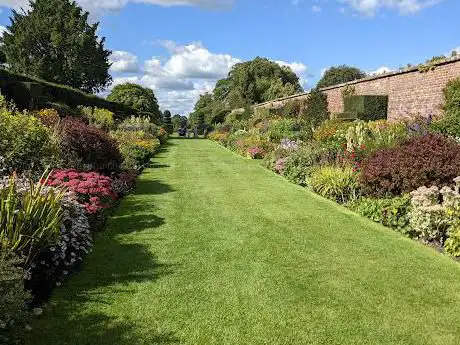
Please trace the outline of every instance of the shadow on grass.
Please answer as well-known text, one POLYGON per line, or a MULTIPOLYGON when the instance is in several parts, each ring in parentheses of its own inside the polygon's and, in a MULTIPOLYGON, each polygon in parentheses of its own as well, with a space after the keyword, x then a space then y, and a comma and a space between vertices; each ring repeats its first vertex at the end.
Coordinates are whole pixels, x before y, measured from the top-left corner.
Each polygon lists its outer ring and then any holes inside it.
POLYGON ((171 332, 159 332, 155 329, 146 329, 146 324, 138 325, 137 322, 142 322, 137 315, 139 311, 128 302, 134 294, 139 294, 137 283, 153 283, 166 276, 174 273, 176 265, 165 262, 160 262, 154 254, 155 242, 163 240, 154 234, 165 223, 165 219, 155 215, 155 195, 174 192, 170 186, 157 180, 141 180, 137 184, 136 194, 123 200, 114 214, 107 222, 105 230, 95 235, 94 251, 88 258, 81 272, 70 278, 58 292, 56 297, 50 301, 50 309, 34 323, 34 329, 29 335, 27 344, 42 345, 60 344, 65 345, 114 345, 134 345, 175 344, 180 342, 171 332), (122 311, 121 315, 117 305, 124 302, 128 309, 122 311), (147 194, 153 197, 140 202, 136 195, 142 195, 143 200, 147 194), (112 313, 111 308, 117 311, 112 313), (112 314, 117 314, 116 319, 112 314))
POLYGON ((136 193, 138 195, 156 195, 169 193, 175 191, 168 185, 161 181, 156 179, 154 180, 148 180, 142 179, 137 182, 136 193))

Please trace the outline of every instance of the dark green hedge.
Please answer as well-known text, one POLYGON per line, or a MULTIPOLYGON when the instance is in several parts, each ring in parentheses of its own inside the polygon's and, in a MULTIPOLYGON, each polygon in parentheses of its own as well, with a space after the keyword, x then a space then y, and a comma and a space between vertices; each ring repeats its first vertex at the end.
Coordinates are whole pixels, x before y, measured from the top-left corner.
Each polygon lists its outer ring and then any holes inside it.
POLYGON ((382 119, 387 119, 388 103, 388 96, 366 95, 358 95, 354 96, 349 96, 344 98, 344 113, 352 114, 356 114, 357 118, 361 120, 370 121, 382 119))
POLYGON ((88 106, 102 108, 112 111, 116 117, 120 119, 137 114, 136 110, 122 104, 108 101, 100 97, 82 92, 82 91, 66 86, 52 83, 32 77, 20 74, 13 73, 0 68, 0 87, 1 93, 9 99, 14 101, 19 108, 26 109, 36 109, 45 106, 50 103, 61 103, 73 108, 80 106, 88 106))

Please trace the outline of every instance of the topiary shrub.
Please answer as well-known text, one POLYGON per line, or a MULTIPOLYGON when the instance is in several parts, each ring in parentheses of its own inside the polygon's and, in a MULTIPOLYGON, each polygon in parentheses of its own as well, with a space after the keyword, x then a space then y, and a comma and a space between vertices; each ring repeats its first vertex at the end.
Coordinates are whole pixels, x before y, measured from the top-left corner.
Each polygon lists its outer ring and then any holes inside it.
POLYGON ((344 97, 344 113, 356 115, 357 119, 367 121, 371 121, 383 119, 387 119, 388 101, 388 96, 370 95, 355 95, 351 96, 344 97))
POLYGON ((434 184, 439 186, 448 185, 456 177, 460 175, 460 145, 453 140, 440 135, 430 134, 425 136, 413 137, 399 147, 378 150, 373 154, 363 161, 360 180, 365 193, 373 195, 399 195, 403 193, 410 192, 421 186, 430 186, 434 184))
POLYGON ((62 166, 67 167, 76 168, 80 170, 93 170, 106 173, 119 170, 122 160, 116 141, 110 137, 107 133, 100 129, 87 125, 78 119, 70 118, 66 118, 61 122, 58 132, 60 143, 62 166))

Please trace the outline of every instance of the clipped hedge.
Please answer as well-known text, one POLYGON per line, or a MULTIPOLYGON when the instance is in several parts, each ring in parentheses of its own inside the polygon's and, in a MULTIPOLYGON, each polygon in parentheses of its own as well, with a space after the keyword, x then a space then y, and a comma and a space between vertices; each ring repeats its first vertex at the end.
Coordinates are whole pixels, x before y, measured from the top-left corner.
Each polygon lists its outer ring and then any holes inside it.
POLYGON ((25 75, 10 72, 4 69, 0 69, 0 90, 7 98, 14 101, 17 106, 23 109, 36 109, 47 106, 51 103, 62 103, 72 108, 80 106, 88 106, 106 109, 114 113, 116 118, 123 119, 131 115, 137 114, 136 110, 123 104, 108 101, 95 95, 85 93, 77 89, 62 85, 51 83, 40 79, 25 75))
POLYGON ((344 113, 349 114, 356 114, 357 119, 367 121, 371 121, 383 119, 387 119, 388 103, 388 96, 370 95, 355 95, 351 96, 344 97, 344 113))

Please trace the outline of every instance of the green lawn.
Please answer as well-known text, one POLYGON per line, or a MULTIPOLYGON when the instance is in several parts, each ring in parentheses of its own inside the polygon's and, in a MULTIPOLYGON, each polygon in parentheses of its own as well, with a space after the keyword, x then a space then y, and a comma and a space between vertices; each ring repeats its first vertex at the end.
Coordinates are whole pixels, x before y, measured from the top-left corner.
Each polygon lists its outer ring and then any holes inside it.
POLYGON ((356 215, 293 184, 260 167, 258 162, 243 159, 210 141, 174 139, 155 161, 155 166, 140 177, 136 193, 126 198, 108 224, 106 231, 97 235, 95 250, 82 271, 56 290, 49 309, 35 322, 28 343, 36 345, 141 345, 166 344, 201 345, 250 345, 261 344, 274 345, 347 344, 460 345, 460 265, 428 248, 356 215))

